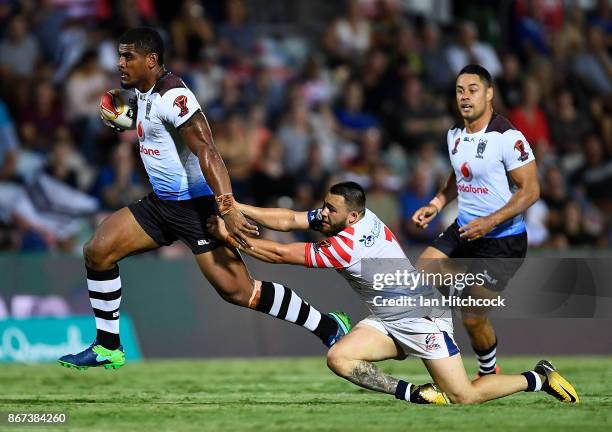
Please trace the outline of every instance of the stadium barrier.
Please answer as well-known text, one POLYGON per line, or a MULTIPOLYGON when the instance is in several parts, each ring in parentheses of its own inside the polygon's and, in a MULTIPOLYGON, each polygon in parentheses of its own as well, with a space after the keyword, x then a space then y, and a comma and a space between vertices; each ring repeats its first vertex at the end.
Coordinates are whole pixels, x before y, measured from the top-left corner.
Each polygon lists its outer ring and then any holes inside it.
MULTIPOLYGON (((0 362, 36 363, 53 362, 66 353, 74 353, 82 351, 89 346, 95 337, 95 322, 92 316, 70 316, 62 318, 40 318, 8 319, 0 320, 0 362)), ((138 345, 132 322, 128 315, 123 315, 121 324, 122 330, 122 344, 126 353, 126 358, 133 361, 141 359, 140 349, 138 345)))
MULTIPOLYGON (((201 274, 193 259, 162 260, 151 254, 128 258, 120 264, 123 291, 121 308, 123 317, 131 317, 143 355, 147 357, 196 357, 321 355, 326 351, 318 339, 296 326, 224 302, 201 274)), ((92 340, 95 329, 87 292, 83 261, 77 257, 45 255, 26 255, 4 254, 0 256, 0 319, 24 318, 89 316, 90 320, 79 325, 83 344, 92 340)), ((587 313, 554 312, 573 299, 586 297, 581 294, 566 293, 558 305, 552 305, 554 310, 532 308, 528 316, 517 318, 494 318, 502 354, 612 354, 612 296, 608 293, 587 295, 590 299, 587 313), (545 310, 541 317, 534 311, 545 310)), ((341 277, 331 270, 315 270, 283 265, 269 265, 246 258, 252 275, 260 279, 277 281, 288 286, 321 311, 342 310, 348 312, 355 323, 369 314, 358 297, 341 277)), ((610 257, 601 256, 593 262, 602 271, 589 279, 583 274, 594 265, 577 265, 571 286, 582 287, 587 279, 598 286, 605 284, 609 290, 612 270, 610 257)), ((465 332, 456 320, 456 339, 461 348, 471 353, 465 332)), ((44 330, 36 330, 36 343, 50 343, 56 337, 43 325, 44 330)), ((128 320, 122 319, 122 333, 125 342, 128 320)), ((138 345, 126 350, 129 355, 139 354, 138 345)), ((565 280, 572 279, 553 268, 553 272, 565 280)), ((557 267, 570 268, 561 262, 557 267)), ((529 296, 522 301, 531 303, 529 296)))

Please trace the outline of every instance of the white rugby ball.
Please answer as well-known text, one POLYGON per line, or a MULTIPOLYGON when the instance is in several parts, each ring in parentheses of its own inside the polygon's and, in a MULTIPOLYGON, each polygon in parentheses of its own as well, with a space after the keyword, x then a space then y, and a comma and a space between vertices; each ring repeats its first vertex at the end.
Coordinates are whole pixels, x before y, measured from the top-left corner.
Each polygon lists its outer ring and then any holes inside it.
POLYGON ((137 104, 136 96, 134 91, 123 89, 113 89, 106 92, 102 97, 100 103, 100 111, 102 119, 105 120, 122 129, 134 129, 136 124, 137 104))

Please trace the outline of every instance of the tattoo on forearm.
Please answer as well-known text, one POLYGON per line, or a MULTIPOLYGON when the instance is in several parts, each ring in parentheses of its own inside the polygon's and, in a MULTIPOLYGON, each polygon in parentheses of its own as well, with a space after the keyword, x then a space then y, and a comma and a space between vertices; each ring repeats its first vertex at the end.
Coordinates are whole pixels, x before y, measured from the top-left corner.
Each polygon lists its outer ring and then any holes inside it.
POLYGON ((355 384, 371 390, 382 392, 390 394, 394 394, 399 380, 394 377, 384 373, 376 366, 370 362, 360 361, 359 362, 352 371, 350 377, 347 378, 355 384))

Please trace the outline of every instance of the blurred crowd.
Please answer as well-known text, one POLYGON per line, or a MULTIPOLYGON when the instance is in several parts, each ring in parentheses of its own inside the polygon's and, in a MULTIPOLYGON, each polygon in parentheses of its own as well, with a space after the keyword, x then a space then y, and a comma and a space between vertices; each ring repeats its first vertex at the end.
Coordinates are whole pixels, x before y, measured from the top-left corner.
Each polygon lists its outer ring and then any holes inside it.
POLYGON ((411 223, 412 212, 429 202, 450 170, 445 132, 457 122, 453 85, 457 72, 467 63, 482 63, 495 78, 495 109, 522 131, 536 152, 542 191, 541 198, 526 214, 530 246, 547 248, 609 248, 612 229, 612 11, 607 0, 587 2, 558 1, 457 2, 451 22, 440 22, 407 9, 400 0, 368 0, 338 1, 336 16, 321 23, 322 32, 276 31, 252 19, 254 3, 246 0, 207 1, 101 0, 0 0, 0 250, 77 250, 103 217, 151 191, 140 161, 134 131, 119 134, 101 125, 98 103, 102 92, 118 86, 116 39, 126 28, 145 25, 159 29, 166 41, 167 68, 183 78, 196 95, 211 124, 216 144, 225 159, 238 200, 263 206, 282 206, 302 210, 316 208, 331 181, 355 180, 368 190, 367 204, 408 246, 428 243, 456 216, 452 206, 423 232, 411 223), (480 10, 475 22, 466 19, 467 6, 480 10), (499 18, 501 3, 508 13, 499 18))

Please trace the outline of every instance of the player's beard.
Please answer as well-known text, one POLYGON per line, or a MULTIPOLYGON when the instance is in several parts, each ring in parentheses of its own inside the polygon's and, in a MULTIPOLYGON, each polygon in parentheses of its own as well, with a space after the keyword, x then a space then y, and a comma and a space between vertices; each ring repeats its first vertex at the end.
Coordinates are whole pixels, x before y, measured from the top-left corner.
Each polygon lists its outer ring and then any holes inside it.
POLYGON ((336 224, 332 225, 330 222, 330 226, 324 227, 322 231, 326 235, 331 236, 335 236, 342 231, 347 228, 348 225, 344 222, 336 224))

